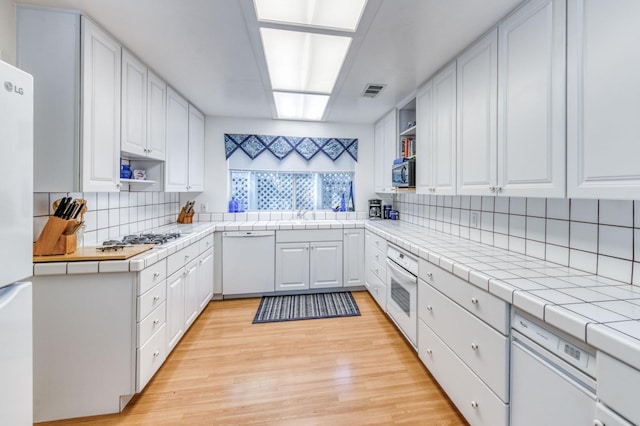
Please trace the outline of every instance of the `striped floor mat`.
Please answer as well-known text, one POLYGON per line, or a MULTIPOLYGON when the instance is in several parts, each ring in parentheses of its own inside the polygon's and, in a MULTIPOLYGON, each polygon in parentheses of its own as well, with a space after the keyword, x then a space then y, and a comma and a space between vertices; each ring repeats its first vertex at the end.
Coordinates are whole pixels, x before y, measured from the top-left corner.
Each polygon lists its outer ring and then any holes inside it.
POLYGON ((333 293, 324 293, 276 296, 263 296, 254 319, 253 323, 262 323, 325 318, 343 317, 350 316, 360 316, 360 312, 355 300, 350 292, 337 292, 333 293))

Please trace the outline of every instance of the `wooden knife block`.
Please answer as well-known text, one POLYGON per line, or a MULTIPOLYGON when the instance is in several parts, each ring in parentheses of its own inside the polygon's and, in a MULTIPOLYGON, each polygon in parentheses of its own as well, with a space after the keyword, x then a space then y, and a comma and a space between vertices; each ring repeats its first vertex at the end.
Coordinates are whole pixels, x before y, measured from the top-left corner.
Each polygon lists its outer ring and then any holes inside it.
POLYGON ((180 212, 177 220, 178 223, 187 224, 191 224, 193 219, 194 214, 195 212, 186 213, 184 207, 183 207, 180 212))
POLYGON ((75 219, 68 220, 62 219, 54 216, 50 216, 48 221, 34 245, 33 254, 38 256, 49 255, 69 254, 75 252, 77 248, 77 237, 75 233, 65 235, 65 230, 73 227, 77 223, 75 219))

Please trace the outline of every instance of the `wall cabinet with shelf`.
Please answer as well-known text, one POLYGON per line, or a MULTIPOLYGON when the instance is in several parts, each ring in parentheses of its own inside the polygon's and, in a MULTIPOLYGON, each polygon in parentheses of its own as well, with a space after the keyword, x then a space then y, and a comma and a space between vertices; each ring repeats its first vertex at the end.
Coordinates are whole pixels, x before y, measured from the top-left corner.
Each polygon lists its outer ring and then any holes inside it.
POLYGON ((37 86, 34 97, 34 192, 106 192, 119 191, 120 125, 121 90, 121 45, 92 21, 78 12, 17 5, 17 65, 34 76, 37 86))
POLYGON ((398 121, 399 133, 398 144, 399 142, 398 150, 400 157, 407 158, 414 157, 416 154, 416 99, 414 98, 406 104, 398 109, 398 121))

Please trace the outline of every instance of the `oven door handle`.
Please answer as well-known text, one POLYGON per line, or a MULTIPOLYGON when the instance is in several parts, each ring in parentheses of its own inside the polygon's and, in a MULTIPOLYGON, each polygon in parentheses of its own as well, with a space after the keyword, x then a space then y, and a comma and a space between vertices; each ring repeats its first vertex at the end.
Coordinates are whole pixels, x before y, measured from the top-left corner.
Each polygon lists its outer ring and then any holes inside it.
POLYGON ((387 258, 387 264, 389 268, 391 268, 394 273, 401 276, 403 279, 403 281, 407 281, 411 283, 412 285, 416 285, 417 283, 417 277, 405 271, 395 264, 391 259, 387 258))

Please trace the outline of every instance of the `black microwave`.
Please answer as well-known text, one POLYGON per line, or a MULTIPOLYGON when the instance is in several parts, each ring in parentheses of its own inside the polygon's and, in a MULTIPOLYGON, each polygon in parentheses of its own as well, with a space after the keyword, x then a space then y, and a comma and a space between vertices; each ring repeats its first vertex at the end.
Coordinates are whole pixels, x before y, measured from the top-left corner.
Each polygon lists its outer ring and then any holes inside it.
POLYGON ((392 183, 394 187, 399 187, 404 188, 415 187, 415 159, 405 159, 401 162, 394 162, 392 169, 392 183))

